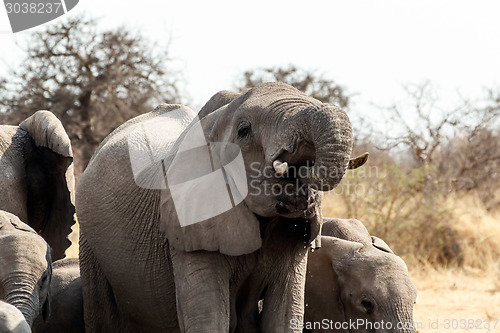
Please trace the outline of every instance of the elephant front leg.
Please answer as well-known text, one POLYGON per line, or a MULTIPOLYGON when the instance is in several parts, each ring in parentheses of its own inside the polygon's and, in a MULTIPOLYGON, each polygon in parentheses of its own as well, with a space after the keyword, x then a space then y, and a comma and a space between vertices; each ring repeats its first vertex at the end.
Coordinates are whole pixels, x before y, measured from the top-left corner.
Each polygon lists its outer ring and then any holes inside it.
POLYGON ((288 274, 277 279, 269 286, 264 295, 263 307, 261 315, 262 317, 261 325, 263 333, 277 333, 302 332, 302 328, 304 311, 304 296, 306 272, 307 260, 307 251, 305 250, 298 255, 295 267, 289 270, 288 274))
POLYGON ((229 291, 230 269, 228 262, 221 253, 198 251, 188 253, 171 249, 171 254, 174 276, 179 324, 182 332, 191 333, 220 333, 229 331, 230 315, 230 295, 229 291))

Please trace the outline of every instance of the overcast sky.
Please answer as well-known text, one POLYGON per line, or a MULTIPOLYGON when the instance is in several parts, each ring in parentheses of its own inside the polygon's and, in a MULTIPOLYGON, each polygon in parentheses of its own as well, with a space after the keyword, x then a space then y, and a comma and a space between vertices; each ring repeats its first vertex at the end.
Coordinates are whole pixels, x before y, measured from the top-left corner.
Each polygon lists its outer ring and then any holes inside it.
MULTIPOLYGON (((389 1, 380 0, 308 1, 150 1, 80 0, 79 4, 65 15, 74 15, 81 12, 102 18, 103 27, 127 26, 133 29, 139 29, 151 40, 170 44, 170 57, 174 58, 176 67, 183 73, 186 80, 186 89, 195 107, 199 107, 214 93, 223 89, 231 89, 238 74, 249 68, 292 64, 321 73, 347 88, 349 93, 357 93, 354 107, 370 112, 369 103, 389 104, 404 97, 401 87, 403 83, 430 80, 438 87, 441 95, 450 100, 457 90, 466 96, 478 96, 484 87, 498 87, 500 83, 500 1, 427 1, 423 0, 389 1)), ((5 10, 1 7, 0 12, 0 62, 0 73, 17 64, 19 53, 15 48, 15 43, 41 27, 14 34, 8 32, 9 27, 5 10)))

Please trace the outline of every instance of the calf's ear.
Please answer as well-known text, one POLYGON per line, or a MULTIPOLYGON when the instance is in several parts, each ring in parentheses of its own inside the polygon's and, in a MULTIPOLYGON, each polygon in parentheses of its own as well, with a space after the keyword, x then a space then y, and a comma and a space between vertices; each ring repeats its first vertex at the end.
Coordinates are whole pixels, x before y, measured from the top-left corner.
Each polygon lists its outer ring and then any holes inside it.
POLYGON ((378 249, 389 253, 394 253, 392 250, 385 241, 375 236, 371 236, 372 240, 372 245, 378 249))

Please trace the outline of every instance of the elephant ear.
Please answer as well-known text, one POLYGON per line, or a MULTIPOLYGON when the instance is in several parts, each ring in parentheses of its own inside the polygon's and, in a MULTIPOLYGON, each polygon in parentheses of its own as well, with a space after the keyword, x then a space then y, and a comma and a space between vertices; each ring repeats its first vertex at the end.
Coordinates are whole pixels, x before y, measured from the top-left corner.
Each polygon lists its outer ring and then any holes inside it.
POLYGON ((335 237, 329 236, 322 236, 322 247, 319 251, 325 251, 328 255, 336 272, 339 273, 338 270, 347 269, 347 261, 352 258, 364 248, 364 244, 355 241, 351 241, 335 237))
POLYGON ((31 140, 32 144, 25 145, 24 152, 28 191, 27 196, 28 224, 42 236, 52 248, 52 256, 54 260, 63 258, 65 250, 72 244, 66 237, 71 233, 71 228, 75 221, 73 155, 70 140, 60 121, 50 111, 38 111, 19 125, 20 129, 27 132, 31 140))
POLYGON ((310 322, 320 321, 324 319, 328 319, 336 321, 343 321, 344 317, 343 308, 337 274, 332 266, 332 254, 328 250, 328 244, 317 250, 311 251, 308 255, 305 290, 305 303, 309 305, 305 309, 305 319, 310 322), (336 311, 331 310, 336 309, 336 311))
POLYGON ((47 298, 44 303, 42 309, 42 317, 45 323, 46 322, 47 322, 50 316, 51 309, 50 302, 50 291, 49 294, 48 293, 47 298))
MULTIPOLYGON (((217 142, 217 121, 219 112, 224 111, 219 108, 217 113, 212 113, 201 120, 195 119, 182 134, 175 144, 172 154, 164 160, 165 181, 166 187, 162 192, 160 209, 162 225, 161 230, 165 231, 171 247, 188 252, 200 250, 218 251, 224 254, 236 256, 251 253, 260 248, 262 244, 259 221, 252 211, 247 206, 244 200, 248 193, 248 185, 245 167, 241 151, 238 145, 228 142, 217 142)), ((241 99, 222 107, 226 109, 239 107, 241 99)))
POLYGON ((42 317, 44 321, 44 322, 48 322, 51 312, 51 301, 52 303, 51 294, 51 285, 52 275, 53 273, 51 264, 49 264, 49 275, 48 277, 49 281, 47 295, 42 307, 42 317))
MULTIPOLYGON (((162 194, 161 219, 162 223, 161 228, 166 234, 172 249, 190 252, 200 250, 215 251, 232 256, 237 256, 251 253, 259 249, 262 245, 260 234, 259 223, 255 216, 249 209, 243 201, 231 209, 211 218, 186 226, 181 226, 177 216, 174 203, 169 194, 162 194)), ((193 201, 193 205, 200 204, 193 201)))
POLYGON ((322 191, 318 191, 318 201, 315 207, 315 216, 311 219, 309 219, 310 227, 310 236, 309 240, 311 249, 318 249, 321 247, 322 231, 323 224, 325 220, 322 215, 321 205, 324 195, 322 191))
POLYGON ((385 241, 375 236, 371 236, 372 240, 372 245, 378 249, 385 252, 395 254, 385 241))
POLYGON ((220 108, 230 103, 234 100, 241 96, 243 94, 224 90, 217 93, 213 96, 211 98, 200 110, 198 114, 199 119, 203 118, 207 115, 220 108))

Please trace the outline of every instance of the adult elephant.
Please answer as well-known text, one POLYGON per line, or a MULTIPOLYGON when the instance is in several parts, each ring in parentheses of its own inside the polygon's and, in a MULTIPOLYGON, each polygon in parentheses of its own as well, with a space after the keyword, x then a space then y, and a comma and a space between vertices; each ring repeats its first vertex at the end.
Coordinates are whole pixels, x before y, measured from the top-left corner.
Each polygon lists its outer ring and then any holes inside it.
POLYGON ((49 287, 51 276, 51 258, 49 246, 34 230, 22 222, 15 215, 0 210, 0 299, 16 307, 24 316, 27 323, 31 326, 35 318, 40 314, 47 319, 50 310, 49 287))
POLYGON ((304 332, 405 332, 412 333, 416 332, 413 322, 413 308, 417 294, 416 288, 409 276, 406 265, 402 259, 395 254, 383 240, 370 235, 361 222, 353 219, 341 219, 325 218, 322 231, 322 248, 310 254, 308 260, 305 294, 305 313, 304 332))
POLYGON ((351 125, 347 116, 340 108, 320 102, 285 84, 269 83, 249 90, 242 94, 222 92, 214 96, 203 109, 197 121, 192 111, 179 105, 165 105, 125 123, 106 138, 97 150, 80 180, 76 195, 77 213, 80 224, 80 260, 86 332, 128 332, 289 332, 291 319, 302 320, 307 247, 318 246, 322 220, 320 210, 321 190, 330 190, 339 183, 349 163, 352 143, 351 125), (267 300, 260 318, 257 304, 262 297, 267 300))
POLYGON ((17 126, 1 125, 0 130, 0 190, 2 194, 0 198, 0 209, 7 211, 17 216, 41 235, 51 247, 54 261, 64 257, 64 252, 72 243, 66 238, 71 232, 71 227, 75 223, 74 212, 74 190, 73 157, 70 141, 60 121, 49 111, 38 111, 17 126))

